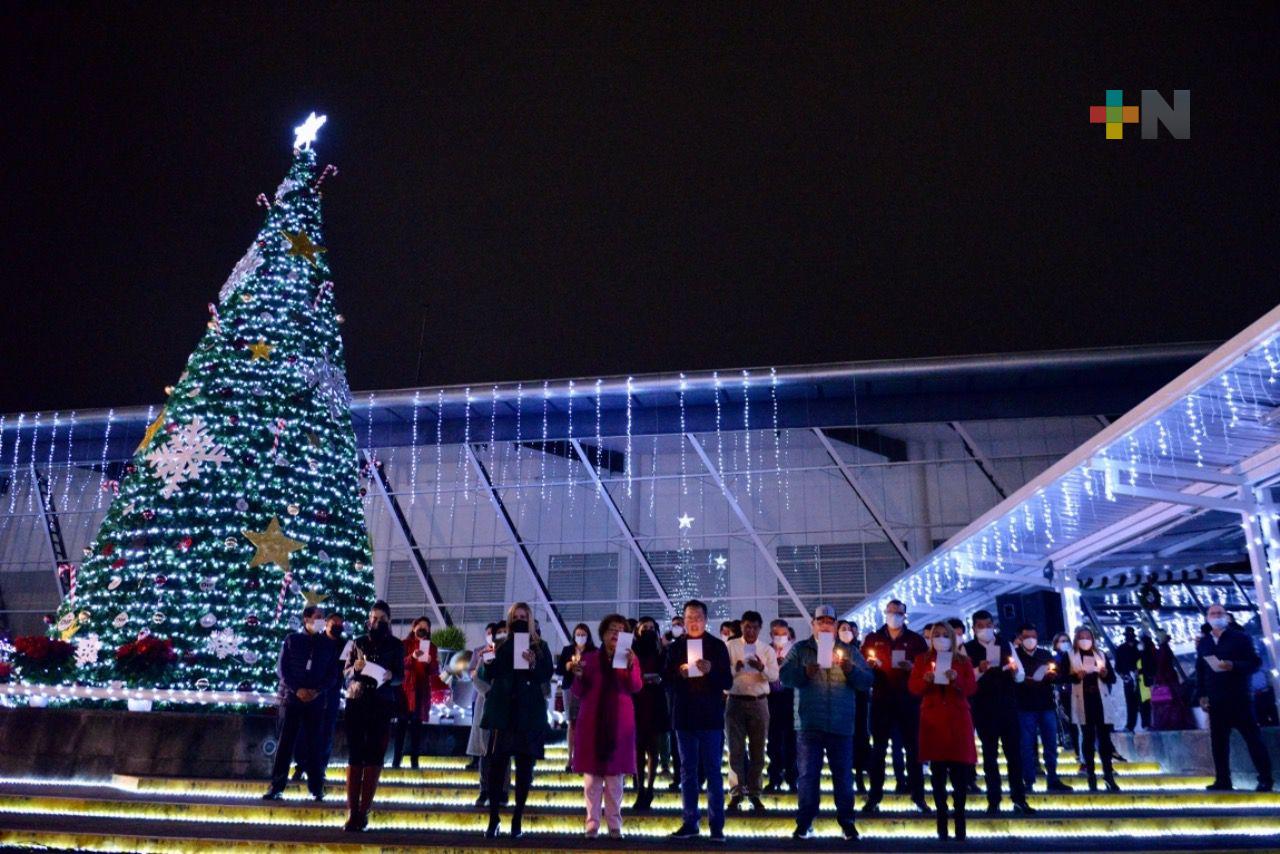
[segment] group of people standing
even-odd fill
[[[1060,718],[1070,721],[1090,791],[1101,786],[1117,792],[1111,734],[1126,718],[1125,679],[1086,626],[1041,645],[1036,625],[1024,624],[1014,638],[1000,638],[990,612],[928,624],[918,633],[907,627],[905,604],[889,601],[884,624],[859,642],[857,628],[824,604],[811,615],[811,636],[799,642],[786,620],[765,621],[753,610],[711,636],[706,604],[690,599],[663,635],[654,620],[608,614],[595,629],[576,625],[572,642],[554,656],[526,603],[514,603],[503,621],[486,627],[486,643],[472,652],[471,673],[477,692],[469,752],[477,758],[490,839],[499,834],[501,812],[514,795],[509,833],[519,837],[535,767],[553,733],[547,710],[555,674],[562,676],[570,725],[568,770],[583,775],[586,835],[621,835],[624,780],[634,775],[637,811],[651,807],[658,765],[671,759],[681,797],[681,823],[671,836],[686,840],[701,836],[701,795],[705,788],[710,843],[723,843],[726,814],[765,811],[761,792],[796,791],[795,839],[809,838],[817,816],[823,763],[830,769],[837,821],[846,840],[856,840],[854,788],[867,794],[860,813],[876,814],[883,799],[889,755],[893,752],[898,792],[908,794],[919,812],[936,814],[938,837],[965,840],[967,797],[985,791],[988,814],[1000,813],[1006,788],[1015,815],[1034,813],[1027,801],[1043,765],[1047,792],[1072,791],[1057,773]],[[344,685],[346,701],[348,831],[366,827],[395,717],[405,720],[416,759],[421,723],[440,669],[427,621],[420,619],[403,642],[391,635],[389,606],[378,601],[368,613],[367,632],[347,643],[342,637],[342,618],[307,607],[302,630],[287,637],[280,655],[280,740],[268,798],[280,798],[294,756],[314,798],[324,798],[323,778]],[[1228,748],[1231,728],[1240,730],[1258,771],[1258,791],[1272,790],[1271,766],[1248,700],[1249,676],[1260,663],[1250,640],[1217,604],[1208,611],[1209,630],[1196,651],[1199,702],[1209,713],[1217,789],[1231,788]],[[976,786],[977,736],[982,751],[985,789]],[[720,767],[728,741],[730,804]],[[927,762],[933,804],[925,800],[924,767]]]

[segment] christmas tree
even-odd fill
[[[223,286],[204,335],[128,465],[97,537],[88,548],[61,608],[55,631],[77,645],[75,681],[96,686],[118,681],[137,687],[240,691],[273,691],[276,652],[304,604],[317,603],[353,618],[373,600],[371,553],[360,498],[360,471],[333,290],[321,237],[320,186],[330,167],[318,175],[312,142],[323,119],[313,114],[297,133],[292,167],[268,204],[266,222]]]

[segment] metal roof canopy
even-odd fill
[[[354,392],[351,417],[361,444],[383,447],[436,444],[438,420],[440,442],[541,441],[544,404],[549,442],[595,436],[598,405],[602,436],[624,436],[628,425],[628,402],[632,435],[700,433],[717,429],[740,430],[747,425],[746,395],[750,394],[749,425],[752,429],[773,428],[773,402],[776,398],[780,429],[1060,416],[1094,416],[1126,411],[1145,392],[1210,352],[1211,344],[1173,345],[915,359],[600,378],[544,380]],[[130,457],[157,407],[131,407],[77,412],[73,461],[81,463]],[[36,413],[4,415],[0,443],[0,465],[11,458],[16,436],[21,435],[19,461],[47,459],[54,413],[43,412],[36,430]],[[54,459],[63,460],[70,413],[63,410]]]
[[[945,542],[941,547],[875,592],[847,615],[861,624],[879,623],[888,600],[901,599],[915,617],[935,618],[966,615],[990,603],[997,594],[1051,585],[1063,593],[1069,620],[1078,625],[1078,576],[1094,564],[1141,541],[1173,532],[1193,514],[1216,511],[1230,513],[1245,530],[1264,641],[1272,657],[1272,682],[1280,688],[1280,670],[1275,669],[1278,635],[1274,577],[1280,566],[1280,520],[1269,488],[1280,476],[1280,311],[1279,305]],[[1189,537],[1203,534],[1190,525]]]

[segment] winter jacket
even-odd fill
[[[546,694],[554,671],[554,665],[549,647],[543,640],[530,644],[529,649],[536,655],[528,670],[514,669],[514,639],[510,636],[496,647],[494,661],[481,664],[478,677],[491,685],[485,699],[481,728],[488,730],[508,730],[541,734],[544,740],[550,732],[547,710]]]
[[[856,705],[856,691],[867,691],[871,688],[874,677],[870,668],[857,649],[836,639],[833,654],[833,666],[820,670],[816,678],[810,678],[807,672],[807,665],[817,664],[817,644],[813,637],[795,644],[787,655],[780,670],[780,678],[783,685],[796,691],[798,712],[796,731],[821,732],[845,736],[853,736]],[[846,674],[841,666],[835,662],[836,654],[853,662],[853,669]]]
[[[702,658],[710,663],[711,670],[702,676],[690,678],[680,674],[680,666],[687,663],[687,634],[672,642],[665,651],[663,675],[671,697],[673,729],[679,731],[723,730],[725,724],[726,692],[732,686],[733,678],[727,647],[722,640],[704,633],[701,638],[703,645]]]
[[[283,642],[277,665],[281,698],[288,703],[303,702],[295,696],[300,689],[308,689],[323,695],[332,686],[337,674],[336,666],[338,651],[334,642],[323,633],[310,633],[299,631],[290,633]]]

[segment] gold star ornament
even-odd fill
[[[290,554],[305,547],[305,543],[287,537],[282,531],[277,517],[273,517],[265,531],[261,532],[244,531],[243,535],[258,549],[249,564],[250,567],[270,563],[274,563],[281,567],[286,573],[290,571]]]
[[[148,426],[140,443],[135,452],[136,453],[141,451],[148,446],[151,441],[164,425],[167,413],[166,409],[162,407],[156,419]]]
[[[259,359],[270,360],[270,355],[275,345],[267,344],[264,339],[260,339],[257,343],[248,344],[251,355],[251,361],[255,361]]]
[[[317,255],[328,250],[313,243],[309,236],[303,231],[292,233],[284,231],[281,232],[289,243],[290,247],[287,254],[291,256],[302,256],[313,266],[317,266]]]
[[[301,591],[307,606],[319,606],[329,598],[328,596],[319,592],[317,588],[313,587]]]

